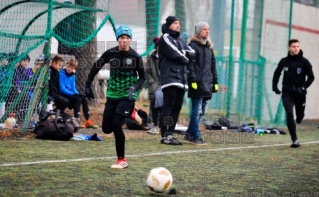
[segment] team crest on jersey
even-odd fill
[[[297,68],[297,74],[300,74],[302,70],[301,68]]]
[[[129,65],[133,64],[132,63],[132,60],[128,58],[126,60],[126,64]]]
[[[284,67],[284,71],[288,71],[288,67]]]

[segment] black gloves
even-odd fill
[[[85,95],[89,100],[94,99],[95,99],[95,97],[93,93],[93,91],[91,87],[92,81],[87,80],[85,84],[85,93],[84,93]]]
[[[129,88],[128,91],[128,99],[132,101],[136,101],[134,100],[135,92],[135,87],[133,86]]]
[[[281,91],[277,88],[279,87],[273,87],[273,91],[277,94],[281,94]]]

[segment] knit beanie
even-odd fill
[[[173,23],[176,21],[180,21],[177,17],[173,16],[169,16],[166,18],[166,23],[164,24],[168,27]]]
[[[205,27],[207,27],[205,26],[209,27],[208,23],[204,22],[199,22],[199,23],[195,25],[195,32],[196,34],[200,34],[201,30]]]
[[[116,39],[117,41],[119,37],[123,35],[127,35],[128,36],[132,39],[132,30],[129,26],[125,25],[121,25],[121,26],[117,28],[116,33]]]

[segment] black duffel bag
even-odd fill
[[[66,114],[65,113],[61,114],[59,110],[53,114],[49,114],[46,118],[42,118],[40,122],[37,125],[34,130],[37,139],[58,140],[66,141],[70,140],[73,136],[74,132],[74,128],[72,124],[67,122],[67,121],[70,117]],[[49,116],[54,114],[55,118],[50,120]]]

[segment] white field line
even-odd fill
[[[270,144],[268,145],[251,146],[237,147],[220,148],[210,149],[199,149],[193,150],[173,151],[164,152],[152,153],[140,154],[130,155],[126,155],[127,158],[141,157],[152,156],[158,156],[175,154],[194,153],[206,152],[221,151],[233,150],[252,149],[262,148],[273,147],[288,146],[291,144]],[[20,162],[14,163],[0,164],[0,167],[14,166],[33,165],[37,164],[56,163],[74,162],[85,161],[106,160],[118,158],[115,156],[110,156],[108,157],[99,157],[85,158],[73,159],[53,160],[47,160],[31,162]],[[319,141],[311,141],[309,142],[303,142],[302,145],[309,144],[314,144],[319,143]]]

